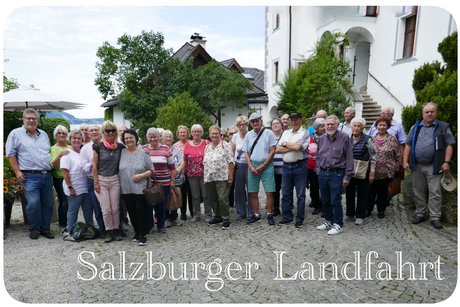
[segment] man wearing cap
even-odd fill
[[[293,204],[293,193],[295,187],[297,199],[297,211],[295,225],[296,228],[302,228],[305,214],[305,194],[307,179],[307,149],[309,144],[310,136],[309,132],[302,127],[302,117],[301,113],[295,112],[290,115],[291,124],[292,128],[284,132],[279,141],[276,152],[283,154],[282,181],[282,219],[278,224],[280,225],[292,223],[294,217],[292,212]]]
[[[343,232],[343,225],[342,192],[349,184],[351,178],[354,174],[352,143],[352,139],[346,134],[338,130],[338,125],[339,121],[336,115],[329,115],[326,120],[326,132],[318,139],[315,170],[318,176],[323,212],[325,220],[323,224],[317,227],[318,230],[328,230],[328,235],[336,235]]]
[[[412,184],[416,208],[412,223],[417,224],[421,223],[424,219],[426,208],[428,206],[431,224],[436,229],[442,229],[442,224],[440,220],[441,216],[441,203],[442,199],[441,188],[441,173],[447,173],[450,169],[450,165],[453,154],[453,145],[455,141],[448,123],[437,120],[437,116],[438,106],[433,102],[428,102],[423,109],[423,120],[414,124],[411,128],[408,135],[404,152],[403,164],[404,170],[412,170]]]
[[[250,124],[253,129],[246,134],[243,143],[243,149],[248,167],[248,191],[253,209],[254,215],[249,218],[247,223],[252,224],[260,221],[259,203],[258,194],[260,181],[262,181],[266,195],[267,221],[269,225],[274,225],[273,211],[274,201],[273,194],[275,191],[274,168],[272,160],[275,153],[276,142],[274,134],[271,130],[263,128],[262,116],[258,113],[251,113],[249,120]]]
[[[38,112],[33,109],[26,109],[23,113],[23,126],[12,130],[7,139],[6,146],[6,154],[16,177],[24,188],[24,195],[27,201],[26,212],[29,224],[29,238],[36,240],[41,235],[49,239],[55,238],[50,231],[50,226],[54,203],[50,158],[50,142],[48,136],[45,131],[38,129],[39,117]]]

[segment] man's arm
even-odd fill
[[[8,158],[12,169],[15,174],[17,179],[20,181],[26,181],[26,180],[23,173],[20,171],[18,162],[16,156],[9,156]]]
[[[450,170],[450,164],[449,164],[451,161],[453,153],[453,146],[450,144],[448,144],[446,149],[444,162],[442,165],[441,169],[444,174]]]

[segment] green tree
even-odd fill
[[[229,101],[239,106],[244,105],[246,99],[245,90],[251,86],[245,78],[238,74],[229,72],[218,63],[213,61],[197,69],[193,69],[191,61],[182,62],[172,57],[172,51],[164,48],[164,38],[161,33],[143,32],[139,35],[135,36],[124,35],[117,40],[118,47],[105,42],[96,52],[99,60],[96,64],[97,72],[96,84],[104,99],[111,97],[116,97],[121,100],[119,105],[126,118],[132,121],[134,127],[139,129],[143,132],[150,127],[157,117],[157,108],[165,104],[169,98],[186,91],[200,104],[204,111],[217,118],[219,112]]]
[[[344,110],[350,103],[351,85],[347,77],[348,72],[350,68],[348,62],[340,56],[335,56],[335,43],[338,37],[343,36],[338,33],[325,36],[316,43],[313,55],[297,68],[290,70],[280,84],[280,89],[279,94],[280,102],[278,107],[281,111],[289,113],[295,111],[301,112],[306,115],[315,114],[317,110],[322,109],[326,110],[330,114],[335,114],[340,117]]]
[[[7,137],[12,130],[22,125],[22,112],[15,112],[3,111],[3,138],[5,142]],[[7,92],[11,90],[19,87],[19,84],[16,79],[9,79],[3,74],[3,92]]]
[[[220,110],[224,108],[229,102],[234,103],[236,107],[243,107],[246,103],[247,99],[246,94],[246,90],[252,86],[249,81],[240,74],[236,72],[230,72],[219,63],[214,60],[196,69],[189,90],[192,96],[199,104],[205,112],[213,116],[217,122],[220,118]]]
[[[199,105],[191,96],[187,91],[169,98],[167,104],[158,108],[157,112],[158,116],[155,122],[156,126],[171,130],[174,134],[179,125],[184,125],[190,128],[194,124],[198,123],[202,125],[205,133],[207,136],[208,128],[213,124],[209,117],[202,109]]]

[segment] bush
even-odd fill
[[[53,133],[56,126],[61,125],[65,126],[70,132],[70,126],[66,119],[60,118],[41,118],[39,127],[38,127],[46,132],[50,140],[51,145],[55,144],[54,143],[54,140]]]

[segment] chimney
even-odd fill
[[[206,40],[204,40],[205,37],[200,35],[200,34],[195,32],[190,38],[191,39],[190,42],[193,46],[201,45],[204,49],[206,46]]]

